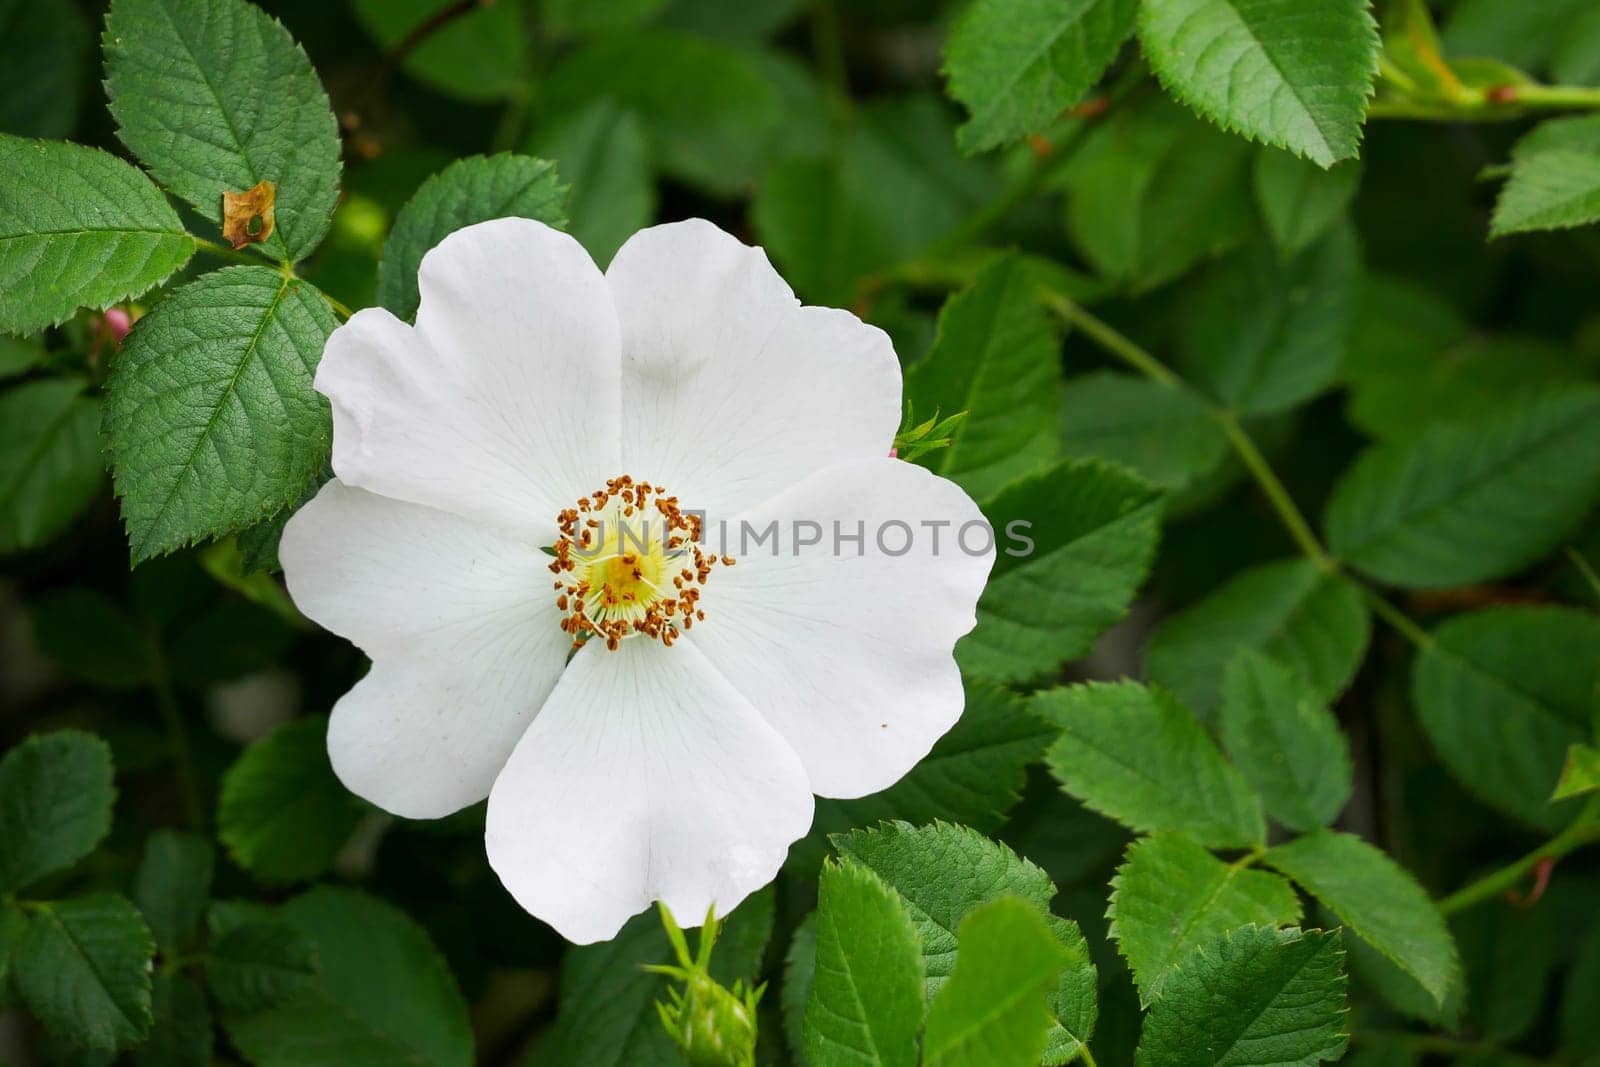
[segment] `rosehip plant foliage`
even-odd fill
[[[1034,1065],[1595,1064],[1599,1032],[1600,695],[1600,12],[1580,0],[288,0],[0,0],[0,1062],[139,1065],[556,1064]],[[312,382],[329,334],[363,306],[415,316],[421,257],[457,228],[506,215],[564,227],[602,265],[641,226],[699,215],[761,246],[805,302],[846,308],[888,332],[903,365],[907,415],[898,455],[960,484],[996,529],[1025,529],[1030,550],[998,556],[957,659],[967,692],[961,721],[895,786],[862,799],[824,800],[775,881],[694,939],[695,915],[639,914],[611,941],[574,947],[516,906],[483,860],[483,805],[429,823],[394,820],[347,793],[327,759],[327,709],[366,669],[361,654],[300,616],[277,573],[282,525],[330,476],[331,412]]]

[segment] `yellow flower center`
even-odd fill
[[[619,649],[622,639],[641,634],[670,645],[705,615],[699,604],[701,590],[715,565],[733,566],[732,557],[718,558],[700,548],[701,517],[681,511],[677,499],[658,487],[623,474],[558,515],[559,532],[550,569],[556,576],[557,606],[563,613],[561,629],[572,636],[574,650],[596,636],[611,650]]]

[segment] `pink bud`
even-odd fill
[[[126,309],[113,307],[104,312],[104,325],[105,331],[115,345],[119,345],[127,335],[132,325],[131,317]]]
[[[897,458],[898,451],[896,447],[891,447],[888,454],[888,458]]]

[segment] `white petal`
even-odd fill
[[[611,939],[630,916],[663,899],[685,926],[699,922],[713,902],[722,915],[775,876],[791,843],[806,834],[812,817],[812,795],[796,755],[747,703],[686,642],[669,649],[644,638],[631,638],[615,653],[592,641],[571,661],[559,684],[515,750],[490,794],[486,836],[489,861],[518,903],[577,944]]]
[[[554,686],[565,660],[570,640],[559,629],[547,558],[534,542],[448,513],[347,487],[335,479],[288,521],[280,547],[286,582],[297,607],[321,625],[352,640],[375,660],[371,673],[334,706],[327,739],[334,769],[349,789],[390,812],[414,818],[438,817],[482,799],[522,733]]]
[[[623,461],[629,472],[667,487],[690,507],[724,517],[755,504],[814,471],[841,460],[887,455],[898,425],[901,390],[900,368],[887,335],[843,310],[801,306],[760,249],[749,247],[702,219],[640,230],[621,247],[606,272],[621,323],[623,360]]]
[[[414,330],[382,309],[361,310],[330,336],[316,375],[316,387],[331,400],[334,418],[333,470],[348,484],[518,528],[536,522],[552,525],[556,512],[618,473],[620,345],[615,312],[604,278],[575,239],[532,220],[507,218],[459,229],[423,257],[419,274],[421,301]]]
[[[958,486],[910,463],[884,458],[842,464],[821,472],[753,510],[728,527],[727,548],[740,558],[733,568],[716,568],[702,598],[707,618],[691,630],[691,640],[798,752],[817,795],[856,798],[885,788],[906,773],[958,719],[964,704],[963,686],[951,651],[957,639],[975,625],[975,606],[994,560],[993,540],[978,508]],[[743,521],[759,534],[776,521],[777,540],[739,544]],[[859,553],[853,540],[834,541],[835,530],[852,538],[860,522],[864,537]],[[818,523],[822,543],[805,547],[816,530],[796,523]],[[964,526],[970,553],[958,541]]]

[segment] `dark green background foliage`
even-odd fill
[[[346,793],[325,756],[326,712],[366,668],[358,652],[298,616],[275,571],[282,522],[328,477],[329,415],[310,383],[327,335],[357,307],[415,313],[419,257],[455,227],[511,213],[567,227],[603,265],[629,233],[654,221],[702,215],[766,250],[805,301],[848,307],[894,337],[916,421],[963,412],[947,446],[902,452],[964,486],[995,524],[1029,520],[1037,552],[1000,560],[957,657],[968,684],[965,716],[906,779],[873,798],[825,801],[776,882],[733,913],[710,967],[719,983],[763,981],[757,1061],[808,1065],[1251,1064],[1600,1064],[1600,847],[1600,561],[1600,9],[1590,0],[500,0],[0,0],[0,1063],[55,1065],[682,1064],[655,1012],[670,944],[651,914],[608,943],[574,949],[516,907],[484,863],[481,807],[429,824],[390,819]],[[221,194],[274,182],[276,230],[242,252],[220,244]],[[120,341],[103,311],[139,319]]]

